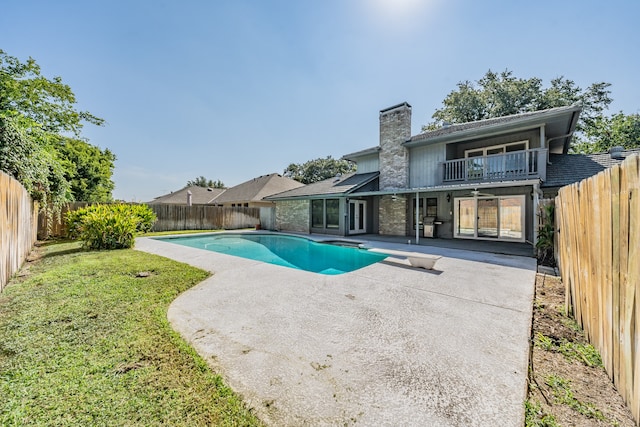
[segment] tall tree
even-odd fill
[[[609,83],[601,82],[592,84],[586,89],[581,89],[571,80],[561,77],[551,80],[550,87],[544,88],[540,78],[516,78],[509,69],[497,74],[490,70],[477,82],[464,81],[457,84],[457,89],[449,93],[443,102],[443,106],[432,115],[434,121],[423,127],[423,131],[435,129],[443,122],[454,124],[497,117],[581,103],[583,108],[577,131],[584,131],[592,126],[608,107],[612,101],[610,97]]]
[[[29,138],[25,130],[18,125],[16,117],[7,117],[0,114],[0,169],[20,182],[30,194],[32,198],[40,203],[41,207],[45,208],[51,203],[57,209],[70,198],[70,186],[65,177],[65,171],[56,151],[50,146],[40,144],[37,138]]]
[[[56,147],[65,167],[65,176],[70,185],[71,194],[74,200],[97,202],[112,202],[112,192],[115,184],[110,179],[114,170],[115,155],[108,149],[103,150],[84,141],[73,138],[61,138]]]
[[[104,121],[88,112],[76,110],[76,98],[70,87],[62,82],[60,76],[49,79],[43,76],[37,63],[31,57],[24,63],[0,49],[0,116],[3,120],[0,132],[0,168],[16,176],[29,189],[33,197],[43,202],[55,202],[58,206],[63,200],[110,201],[114,185],[111,179],[115,157],[107,149],[103,152],[81,138],[81,130],[85,122],[101,126]],[[87,164],[94,164],[96,159],[101,168],[87,167]],[[71,185],[57,182],[60,178],[71,181]],[[42,161],[46,163],[49,173],[44,173]],[[15,158],[21,159],[22,165],[16,167]],[[21,157],[28,151],[31,157]]]
[[[210,179],[208,179],[203,176],[199,176],[196,179],[187,181],[187,186],[196,186],[208,188],[217,188],[222,189],[226,188],[224,184],[221,180],[214,181]]]
[[[625,115],[624,113],[620,112],[609,117],[604,116],[596,117],[592,125],[587,128],[577,139],[571,150],[578,153],[594,153],[605,152],[615,146],[621,146],[626,149],[640,148],[640,114]]]
[[[304,184],[308,184],[320,181],[334,177],[339,174],[343,174],[352,172],[356,170],[355,164],[346,160],[338,159],[333,159],[331,155],[326,157],[308,161],[302,164],[290,164],[284,171],[284,176],[291,178]]]
[[[0,111],[17,113],[30,120],[33,125],[39,127],[46,132],[57,134],[69,131],[79,138],[84,122],[100,125],[104,123],[103,119],[97,117],[86,111],[79,111],[75,108],[76,98],[70,87],[62,82],[62,78],[57,76],[50,79],[42,76],[40,67],[32,57],[24,63],[0,49]]]

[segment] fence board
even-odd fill
[[[37,237],[37,204],[33,203],[28,193],[20,183],[5,173],[0,172],[0,292],[2,291],[12,276],[20,267],[32,249]]]
[[[637,425],[640,418],[640,261],[640,160],[640,155],[628,157],[624,162],[580,183],[562,188],[556,200],[557,248],[558,263],[565,285],[567,306],[580,324],[589,340],[599,351],[608,374],[633,414]]]

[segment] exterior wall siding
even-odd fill
[[[375,172],[379,171],[379,159],[377,154],[365,157],[358,159],[357,168],[357,173],[366,173]]]
[[[410,160],[409,164],[410,178],[410,187],[412,188],[439,185],[442,184],[443,171],[441,163],[445,161],[446,153],[445,144],[435,144],[412,148],[409,152]]]
[[[310,229],[310,200],[290,200],[286,201],[276,201],[276,229],[282,231],[287,231],[309,233]]]
[[[407,235],[408,220],[407,215],[407,197],[398,195],[398,196],[385,195],[380,197],[379,204],[379,234],[384,235],[403,236]]]

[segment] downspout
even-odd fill
[[[534,256],[536,255],[536,251],[535,247],[538,239],[538,229],[539,219],[540,209],[539,211],[540,198],[544,195],[540,189],[540,185],[541,184],[537,183],[533,185],[533,213],[534,211],[533,218],[533,238]]]
[[[419,191],[416,191],[415,206],[415,210],[416,214],[415,218],[416,238],[416,244],[419,244],[419,213],[420,215],[419,208]]]

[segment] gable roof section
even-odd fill
[[[188,186],[174,192],[158,197],[147,203],[152,204],[156,204],[160,203],[167,204],[182,204],[186,205],[188,197],[187,192],[191,191],[192,194],[191,199],[193,204],[210,204],[221,194],[225,192],[224,189],[200,187],[201,186]]]
[[[618,159],[613,159],[609,153],[586,154],[570,154],[558,155],[550,154],[549,159],[550,163],[547,167],[547,180],[541,184],[541,187],[560,187],[578,182],[590,177],[616,164],[620,164],[625,158],[634,154],[640,154],[640,148],[630,150],[622,151],[622,158]]]
[[[266,198],[269,200],[276,200],[306,198],[316,198],[330,196],[337,196],[349,194],[354,192],[358,189],[372,181],[378,177],[379,172],[373,172],[360,174],[352,173],[310,184]]]
[[[275,194],[294,189],[303,186],[304,184],[289,178],[280,175],[276,173],[268,174],[247,181],[228,189],[219,197],[215,201],[216,204],[238,202],[255,202],[260,201],[264,198]]]
[[[547,138],[559,140],[562,145],[562,152],[567,154],[571,137],[575,127],[582,107],[578,105],[571,106],[559,107],[507,116],[488,119],[452,125],[412,136],[404,145],[410,147],[440,142],[450,142],[485,137],[539,127],[544,124]]]

